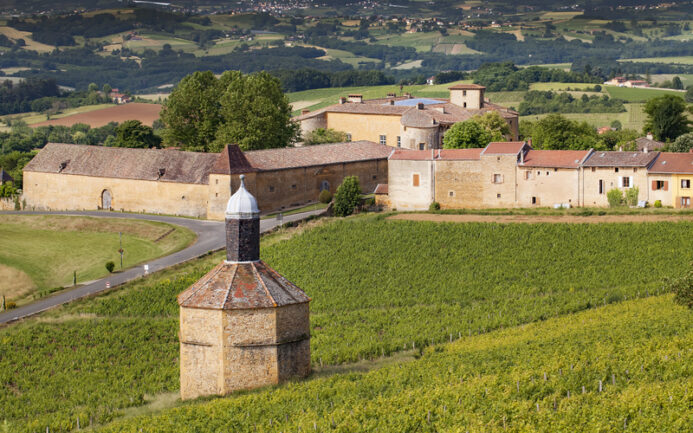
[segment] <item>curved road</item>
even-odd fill
[[[59,212],[15,212],[0,212],[5,214],[66,215],[93,216],[98,217],[140,219],[168,223],[188,228],[197,234],[197,239],[193,244],[186,248],[170,255],[153,260],[148,263],[150,273],[199,257],[209,252],[223,249],[225,240],[224,223],[220,221],[201,220],[168,216],[105,212],[101,211]],[[106,282],[110,283],[111,288],[144,275],[143,266],[136,266],[71,290],[64,291],[57,294],[17,308],[0,313],[0,324],[15,321],[81,298],[99,293],[107,289]],[[293,222],[324,213],[324,209],[290,215],[283,218],[283,223]],[[261,234],[270,231],[278,225],[278,221],[273,218],[261,220]]]

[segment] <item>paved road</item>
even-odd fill
[[[138,219],[163,222],[182,226],[191,230],[197,234],[197,240],[189,247],[167,256],[149,262],[149,274],[166,268],[201,256],[211,251],[219,250],[224,247],[224,222],[164,216],[93,211],[82,212],[0,212],[11,214],[36,214],[92,216],[101,217]],[[144,275],[144,271],[141,265],[76,288],[59,293],[15,309],[0,313],[0,324],[15,321],[72,301],[104,291],[108,282],[113,287]],[[283,223],[293,222],[323,213],[324,209],[283,216]],[[266,232],[276,227],[278,223],[276,218],[261,220],[261,233]]]

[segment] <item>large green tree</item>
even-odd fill
[[[674,152],[688,152],[693,150],[693,133],[688,133],[680,136],[674,141],[674,143],[669,146],[669,151]]]
[[[520,128],[523,130],[523,135],[531,137],[533,147],[539,149],[549,149],[554,150],[558,149],[581,150],[592,148],[596,146],[597,142],[597,134],[593,127],[585,122],[581,122],[573,121],[559,114],[549,114],[548,116],[534,123],[524,121]]]
[[[445,134],[443,140],[443,147],[446,149],[473,148],[482,148],[489,144],[492,140],[492,133],[486,129],[478,122],[474,120],[469,120],[455,123]]]
[[[291,107],[281,88],[281,84],[278,79],[265,72],[261,72],[250,75],[243,75],[237,72],[224,72],[220,80],[223,84],[223,92],[220,98],[220,107],[221,120],[212,149],[219,150],[226,144],[231,143],[237,144],[244,150],[285,147],[297,140],[299,135],[299,125],[291,119]]]
[[[675,95],[663,95],[663,96],[651,99],[645,105],[644,112],[648,115],[643,129],[645,133],[651,132],[657,140],[666,141],[673,140],[680,135],[684,134],[689,131],[690,122],[687,117],[686,112],[686,105],[684,99]]]
[[[221,121],[219,100],[221,89],[221,84],[211,71],[202,72],[198,71],[183,78],[172,92],[161,113],[161,118],[166,126],[164,133],[164,139],[167,144],[179,146],[187,150],[198,151],[210,151],[210,145],[214,140]]]
[[[303,137],[305,145],[315,145],[329,143],[334,143],[345,142],[348,138],[346,133],[329,128],[327,129],[322,128],[318,128],[308,133]]]
[[[116,129],[116,135],[113,145],[117,147],[142,148],[158,148],[161,144],[161,138],[154,134],[153,129],[137,120],[128,120],[119,125]]]
[[[491,137],[492,141],[506,141],[506,137],[510,135],[510,129],[509,125],[497,111],[490,111],[479,116],[475,116],[474,120],[491,133]]]

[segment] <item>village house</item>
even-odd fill
[[[674,153],[662,152],[650,169],[650,196],[652,201],[661,200],[662,206],[672,206],[678,208],[690,208],[693,195],[692,182],[693,184],[693,152],[689,153]]]
[[[332,129],[346,133],[349,140],[367,140],[394,147],[421,150],[442,148],[443,137],[446,131],[454,124],[488,112],[496,111],[508,123],[510,131],[509,139],[518,139],[518,112],[491,103],[484,98],[485,87],[474,84],[460,84],[450,87],[450,99],[422,98],[415,98],[410,95],[400,96],[391,95],[387,98],[364,100],[362,95],[354,94],[340,98],[339,103],[311,112],[307,110],[294,119],[300,123],[302,135],[319,128]]]
[[[248,188],[254,192],[262,209],[267,212],[275,211],[316,202],[321,191],[326,189],[334,193],[345,176],[358,176],[363,191],[372,191],[378,183],[385,183],[387,178],[387,158],[393,149],[375,143],[363,141],[296,148],[289,148],[242,152],[236,145],[229,145],[220,153],[201,153],[164,149],[137,149],[53,143],[47,144],[24,168],[24,199],[29,209],[44,210],[81,210],[104,209],[133,212],[159,213],[216,219],[223,219],[224,211],[230,192],[229,186],[238,187],[240,174],[246,175]]]

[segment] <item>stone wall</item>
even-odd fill
[[[11,211],[15,210],[15,198],[13,197],[2,197],[4,198],[0,198],[0,211]],[[20,204],[21,206],[22,197],[19,197]]]
[[[197,217],[205,217],[207,212],[207,202],[209,194],[209,185],[125,179],[105,178],[86,176],[24,171],[24,196],[28,209],[43,210],[100,210],[103,191],[108,190],[111,196],[111,209],[119,211],[170,214]]]
[[[389,160],[390,166],[388,174],[388,187],[389,199],[391,208],[401,210],[427,210],[434,199],[434,188],[432,172],[434,167],[432,161],[420,160]],[[418,176],[418,186],[414,185],[414,176]]]
[[[555,204],[569,204],[573,206],[580,206],[580,169],[573,169],[526,167],[517,167],[518,201],[517,205],[521,207],[551,207]]]
[[[517,155],[511,154],[485,154],[480,156],[481,176],[481,182],[483,194],[483,207],[496,208],[507,208],[516,207],[518,204],[516,193],[517,177],[516,169],[517,161]]]
[[[400,134],[401,134],[401,147],[404,148],[416,150],[422,150],[419,144],[424,143],[424,149],[436,149],[441,148],[441,139],[438,126],[427,128],[406,127],[402,126]]]
[[[584,167],[582,170],[583,181],[582,190],[583,198],[582,202],[584,206],[608,206],[607,192],[612,189],[620,189],[625,195],[625,191],[630,188],[619,187],[619,178],[624,177],[632,177],[632,186],[639,188],[639,200],[645,200],[650,201],[649,194],[651,189],[648,182],[648,177],[647,169],[643,167],[631,168],[633,167],[619,167],[617,172],[615,167]],[[601,195],[599,192],[599,182],[601,179],[603,183],[603,187]]]
[[[435,190],[436,200],[443,209],[468,208],[476,208],[483,207],[483,192],[481,166],[480,162],[476,160],[468,160],[470,161],[458,160],[453,161],[447,160],[439,160],[435,162],[436,169]]]
[[[214,395],[223,393],[222,372],[222,352],[220,343],[222,336],[222,312],[217,310],[210,310],[186,308],[181,307],[180,312],[180,383],[182,399],[190,399],[205,395]]]

